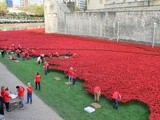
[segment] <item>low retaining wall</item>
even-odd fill
[[[1,31],[14,30],[21,30],[26,29],[39,28],[44,28],[45,27],[44,23],[17,23],[15,24],[0,24],[0,29]]]

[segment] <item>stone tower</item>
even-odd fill
[[[44,10],[45,8],[44,12],[45,10],[44,16],[45,14],[45,32],[48,33],[57,33],[57,19],[58,11],[57,13],[58,5],[58,1],[56,0],[45,0],[44,5]]]

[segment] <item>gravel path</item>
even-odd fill
[[[40,99],[33,93],[33,103],[31,104],[26,104],[24,105],[24,110],[20,110],[19,108],[15,109],[10,112],[5,112],[5,120],[64,120],[56,113]],[[16,90],[16,86],[18,85],[22,85],[26,87],[17,77],[8,71],[6,67],[2,64],[0,62],[0,86],[3,85],[7,86],[12,93],[17,93]],[[26,96],[25,98],[25,103],[26,103]]]

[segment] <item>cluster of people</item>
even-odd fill
[[[118,102],[120,99],[121,101],[121,94],[119,92],[115,91],[112,95],[112,99],[113,109],[114,107],[117,111],[118,109],[118,105],[119,107]],[[100,86],[95,86],[93,90],[94,92],[94,98],[95,102],[99,102],[101,94],[101,90]]]
[[[10,94],[8,87],[2,86],[1,87],[1,96],[3,101],[5,105],[6,111],[8,112],[12,111],[10,109],[10,101],[12,100],[11,96],[11,92]],[[16,87],[18,96],[19,104],[20,109],[24,109],[24,96],[25,88],[23,86],[19,85],[17,86]],[[32,104],[32,87],[30,83],[29,82],[26,89],[27,91],[27,103],[31,102],[29,103]]]
[[[11,58],[12,60],[16,60],[15,56],[13,55],[15,54],[17,55],[17,59],[18,58],[22,57],[23,61],[26,57],[29,60],[31,56],[33,56],[35,55],[35,51],[33,48],[32,50],[28,49],[23,49],[19,43],[17,49],[13,43],[9,49],[8,50],[5,46],[1,53],[3,58],[6,53],[11,54],[12,54]],[[5,104],[6,110],[6,111],[10,112],[9,106],[10,98],[9,94],[10,95],[8,87],[1,86],[1,95]],[[49,72],[49,65],[46,61],[45,59],[45,55],[43,54],[41,54],[41,55],[37,57],[37,63],[41,65],[43,65],[45,75],[47,75]],[[68,76],[68,81],[73,83],[71,84],[74,85],[75,85],[77,76],[76,70],[72,67],[71,66],[67,72],[66,73],[67,78]],[[24,105],[24,92],[25,90],[23,86],[16,86],[18,94],[19,100],[20,100],[19,105],[20,103],[20,108],[23,109]],[[118,109],[118,101],[121,100],[121,96],[119,92],[115,91],[112,96],[113,106],[117,111]],[[93,88],[94,94],[94,100],[95,102],[99,102],[101,94],[101,90],[100,86],[96,86]],[[41,90],[41,76],[38,71],[35,76],[34,83],[35,81],[35,89]],[[32,87],[30,83],[28,83],[27,90],[27,103],[32,103]],[[53,57],[60,57],[60,53],[59,55],[57,51],[55,54],[49,53],[48,57],[52,58]],[[71,52],[66,52],[68,53],[64,55],[67,56],[76,56],[76,53],[75,55],[70,53]]]
[[[33,49],[26,48],[28,49],[21,48],[23,47],[19,44],[17,47],[13,44],[9,47],[9,48],[8,50],[6,46],[4,46],[4,48],[1,52],[2,57],[6,56],[4,55],[6,54],[10,54],[11,55],[10,59],[12,60],[16,60],[21,57],[23,61],[25,58],[29,60],[31,57],[32,56],[36,55],[35,54],[35,50]]]
[[[41,55],[37,57],[37,62],[39,65],[43,65],[45,75],[47,75],[49,72],[49,65],[47,61],[45,59],[44,54],[41,54]]]

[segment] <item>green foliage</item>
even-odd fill
[[[6,12],[8,12],[6,3],[4,2],[0,2],[0,12],[8,13]]]
[[[29,5],[31,6],[27,6],[25,9],[26,12],[28,12],[28,14],[42,16],[44,16],[44,6],[42,5]]]
[[[26,12],[22,12],[17,15],[21,16],[27,16]]]
[[[77,6],[75,6],[75,11],[80,11],[80,8]]]
[[[99,103],[103,107],[99,109],[95,112],[90,114],[85,112],[84,112],[83,108],[89,106],[93,101],[93,95],[87,93],[84,87],[83,86],[83,82],[79,80],[77,81],[75,86],[67,86],[63,84],[68,80],[62,72],[52,71],[50,71],[49,75],[45,76],[44,71],[42,65],[39,65],[35,62],[36,60],[32,58],[31,60],[24,60],[26,61],[19,60],[21,61],[17,63],[10,60],[6,58],[9,56],[4,56],[6,57],[2,59],[0,56],[0,62],[1,62],[6,65],[6,67],[22,81],[26,84],[29,82],[34,86],[34,75],[35,75],[37,71],[42,75],[42,80],[41,84],[43,90],[39,91],[34,90],[35,93],[44,101],[50,106],[61,116],[66,120],[147,120],[149,114],[148,107],[142,103],[137,101],[134,101],[126,103],[125,104],[121,103],[118,111],[112,108],[112,104],[111,100],[109,100],[103,97],[102,96]],[[57,77],[61,78],[61,80],[60,81],[56,81],[52,78]]]

